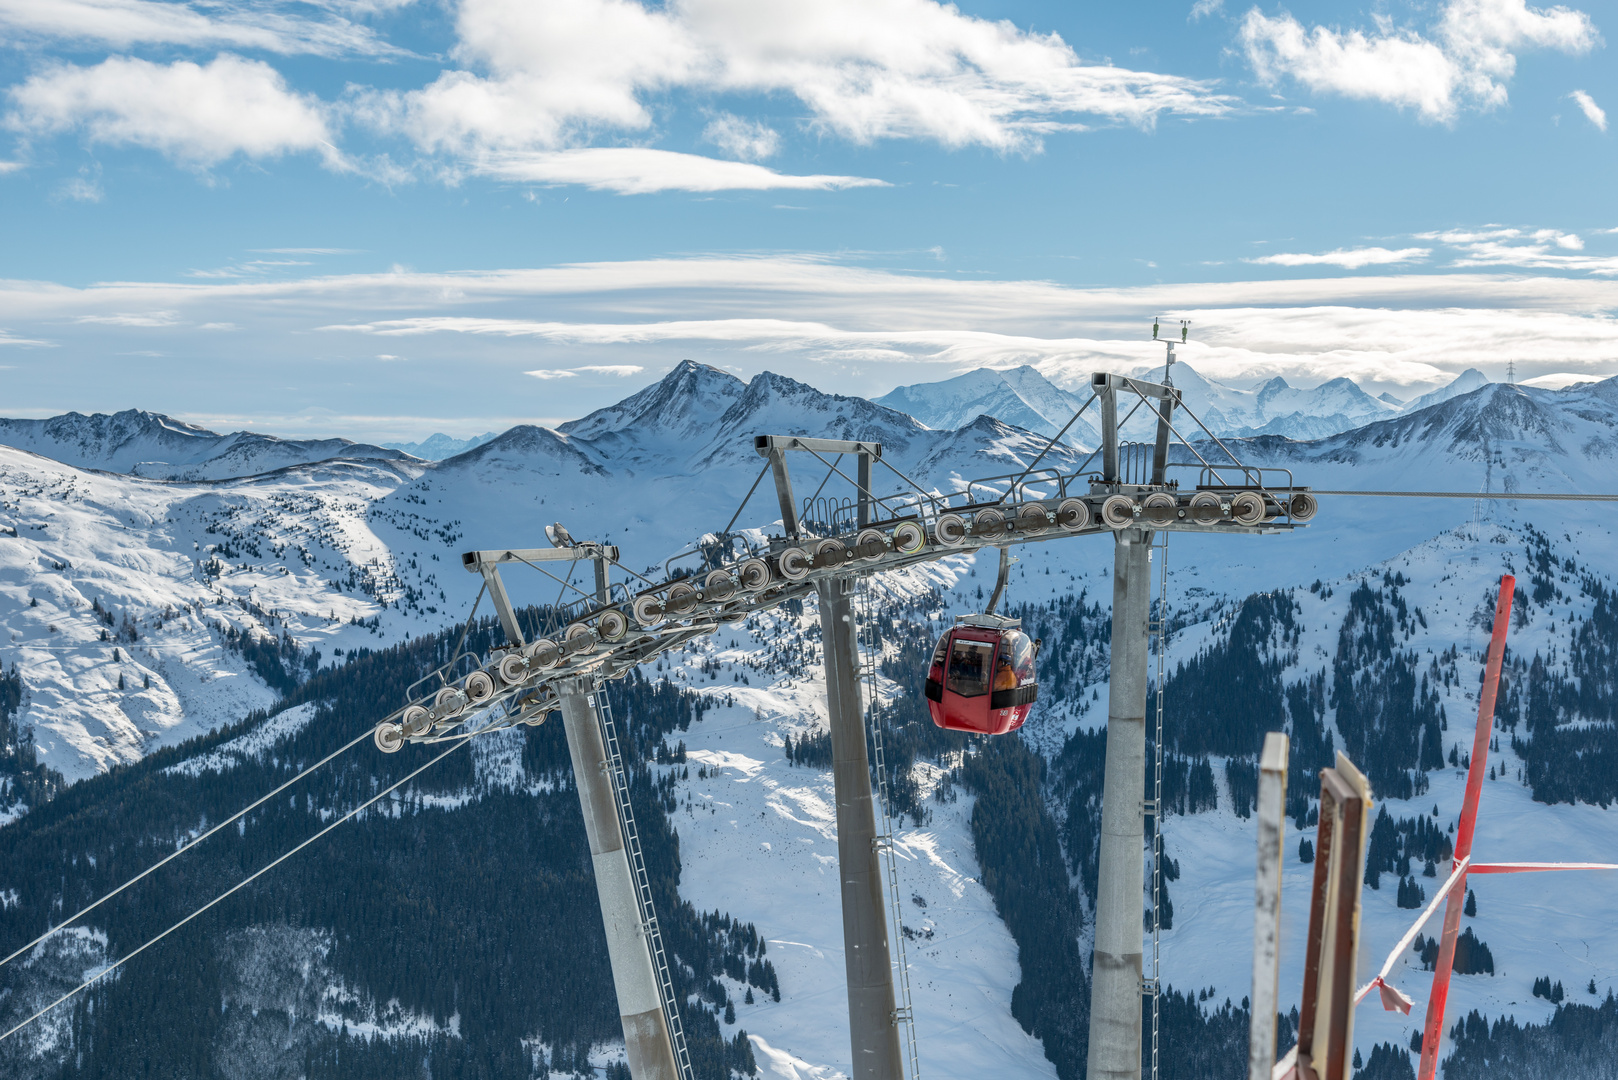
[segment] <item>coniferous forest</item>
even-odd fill
[[[7,1074],[22,1077],[523,1077],[586,1072],[590,1052],[620,1039],[597,903],[560,722],[507,734],[505,779],[489,780],[486,750],[461,749],[390,798],[206,913],[34,1029],[34,1042],[0,1045]],[[228,642],[284,700],[275,708],[71,787],[39,765],[15,715],[27,692],[16,672],[0,672],[0,811],[27,811],[0,832],[0,854],[14,892],[0,908],[0,949],[8,951],[241,807],[245,793],[265,792],[368,729],[379,707],[453,654],[460,628],[323,665],[287,640]],[[1287,811],[1302,832],[1314,824],[1318,774],[1342,744],[1382,791],[1417,797],[1430,770],[1443,767],[1439,691],[1463,677],[1459,653],[1423,658],[1403,644],[1425,615],[1405,598],[1401,574],[1354,585],[1331,658],[1298,678],[1299,600],[1287,591],[1252,596],[1230,609],[1211,645],[1179,661],[1167,679],[1162,814],[1252,813],[1263,732],[1286,729],[1293,746]],[[960,790],[976,797],[969,822],[985,885],[1016,945],[1021,974],[1009,1007],[1065,1080],[1084,1076],[1089,990],[1083,943],[1094,902],[1106,728],[1081,724],[1045,754],[1022,738],[973,739],[932,726],[920,691],[940,598],[926,595],[878,611],[870,635],[887,649],[880,668],[898,692],[878,708],[895,814],[919,825]],[[680,735],[702,719],[704,698],[637,674],[610,688],[632,766],[632,794],[698,1075],[717,1080],[756,1072],[740,996],[784,994],[759,928],[724,911],[698,911],[679,899],[680,852],[670,816],[685,755]],[[72,985],[429,759],[428,747],[393,755],[349,754],[113,901],[29,960],[0,969],[0,1019],[12,1024]],[[1508,655],[1497,716],[1526,763],[1524,780],[1541,801],[1613,802],[1618,793],[1609,656],[1618,655],[1618,598],[1595,579],[1539,550],[1521,611],[1573,587],[1592,599],[1592,614],[1573,629],[1573,657]],[[1236,1079],[1244,1063],[1248,1005],[1168,987],[1160,1002],[1163,1077]],[[1084,688],[1105,676],[1109,615],[1083,595],[1016,610],[1046,646],[1039,657],[1043,702],[1090,708]],[[1394,889],[1400,907],[1421,907],[1453,848],[1434,810],[1407,817],[1378,810],[1367,846],[1366,886]],[[1470,1076],[1478,1061],[1572,1053],[1565,1039],[1612,1040],[1611,1000],[1597,1007],[1567,1002],[1545,1027],[1469,1019],[1457,1027],[1453,1076]],[[300,706],[314,714],[265,749],[198,768],[193,759]],[[813,729],[785,742],[783,758],[805,769],[829,766],[829,739]],[[1358,1080],[1409,1076],[1405,1048],[1377,1046],[1356,1071]],[[1488,945],[1469,930],[1456,969],[1488,976],[1494,967]],[[1178,861],[1164,857],[1160,921],[1171,930]],[[486,620],[467,631],[466,647],[485,653],[499,631]],[[817,643],[812,631],[777,654],[807,665]],[[918,761],[946,767],[932,790],[917,785]]]

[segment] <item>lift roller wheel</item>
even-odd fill
[[[1036,504],[1030,504],[1022,507],[1016,517],[1016,524],[1019,531],[1032,533],[1043,531],[1052,523],[1044,507]]]
[[[1101,517],[1104,524],[1115,530],[1121,530],[1134,524],[1136,507],[1135,501],[1126,495],[1115,494],[1108,497],[1102,504]]]
[[[925,546],[926,540],[925,530],[918,523],[907,521],[901,523],[894,528],[891,539],[894,550],[905,555],[913,554],[919,551]]]
[[[434,699],[433,710],[440,719],[452,718],[464,710],[468,702],[467,696],[458,689],[453,687],[444,687],[437,692]]]
[[[1288,515],[1294,522],[1304,522],[1313,518],[1318,510],[1318,502],[1313,495],[1306,492],[1294,492],[1287,504]]]
[[[1208,525],[1214,524],[1223,519],[1224,508],[1217,494],[1203,490],[1192,495],[1189,506],[1191,519],[1197,524]]]
[[[1006,517],[1001,511],[993,509],[983,509],[974,514],[972,526],[973,533],[979,536],[994,537],[1003,534],[1006,530]]]
[[[1088,527],[1091,521],[1091,515],[1088,505],[1082,500],[1075,498],[1067,498],[1059,504],[1056,511],[1056,522],[1062,528],[1069,531],[1078,531]]]
[[[603,612],[596,621],[596,630],[602,640],[610,642],[616,642],[624,637],[628,629],[628,620],[622,612],[614,609]]]
[[[1178,501],[1172,494],[1160,491],[1149,494],[1143,502],[1142,517],[1151,524],[1160,526],[1173,523],[1178,518]]]
[[[1266,515],[1266,504],[1262,496],[1253,491],[1244,491],[1236,494],[1230,501],[1232,520],[1238,524],[1246,526],[1253,526],[1261,523]]]
[[[800,581],[807,577],[812,567],[812,559],[806,551],[799,547],[788,547],[777,556],[777,566],[782,577],[790,581]]]
[[[821,567],[835,567],[843,564],[851,560],[853,554],[840,541],[832,539],[825,539],[815,545],[814,564]]]
[[[378,724],[374,732],[374,741],[378,750],[386,754],[397,753],[404,746],[404,737],[402,727],[398,724],[385,721]]]
[[[669,588],[664,604],[665,611],[671,615],[682,616],[689,613],[696,607],[699,598],[695,588],[686,582],[679,582]]]
[[[587,653],[593,651],[600,638],[594,629],[585,623],[576,623],[568,627],[564,637],[564,649],[569,653]]]
[[[632,614],[639,625],[643,627],[651,627],[662,621],[664,613],[664,608],[659,596],[647,594],[637,597],[632,604]]]
[[[525,679],[527,672],[527,665],[523,657],[515,652],[501,658],[495,666],[495,671],[501,681],[508,686],[518,684]]]
[[[866,561],[874,561],[880,559],[889,549],[887,538],[879,530],[867,528],[859,533],[855,546],[854,553],[857,557]]]
[[[428,710],[416,704],[404,709],[399,726],[403,736],[410,737],[418,736],[425,733],[431,725],[431,721]]]
[[[757,591],[766,587],[771,583],[772,576],[768,563],[761,559],[754,558],[743,561],[737,568],[736,576],[744,590]]]
[[[562,649],[556,642],[543,638],[536,641],[527,647],[526,652],[531,665],[536,666],[541,670],[548,670],[557,666],[562,660],[564,655]]]
[[[948,547],[957,547],[963,543],[967,534],[967,527],[964,517],[955,513],[945,513],[938,517],[934,526],[934,538],[938,544]]]
[[[722,602],[730,599],[735,595],[737,588],[736,582],[728,570],[720,569],[715,569],[705,577],[703,588],[703,599],[709,602]]]
[[[468,675],[464,684],[464,692],[470,704],[475,705],[480,704],[493,696],[496,688],[494,679],[487,671],[479,670]]]

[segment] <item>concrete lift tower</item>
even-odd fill
[[[1142,979],[1143,815],[1158,808],[1144,794],[1150,550],[1156,532],[1274,534],[1312,519],[1318,503],[1286,470],[1245,467],[1185,406],[1173,385],[1097,372],[1085,405],[1023,471],[969,481],[950,495],[924,489],[884,461],[880,443],[780,435],[755,437],[763,468],[728,526],[666,563],[660,581],[629,570],[609,545],[576,542],[559,526],[548,530],[552,548],[467,551],[462,564],[481,576],[508,640],[488,657],[460,654],[427,678],[441,685],[379,722],[374,738],[380,750],[466,738],[562,714],[588,834],[632,1075],[638,1080],[687,1080],[691,1068],[630,804],[627,774],[603,684],[721,627],[814,592],[822,626],[831,732],[853,1073],[854,1080],[903,1080],[906,1055],[899,1028],[910,1019],[890,946],[897,892],[884,886],[879,854],[892,844],[876,827],[852,592],[861,578],[962,553],[1068,537],[1110,535],[1114,542],[1113,631],[1089,1054],[1091,1080],[1137,1080],[1141,1072],[1141,994],[1156,994],[1156,978]],[[536,639],[526,638],[500,572],[520,563],[572,589],[575,599],[550,609]],[[730,531],[766,473],[773,473],[782,531],[761,544]],[[1069,462],[1081,455],[1060,442],[1080,414],[1099,402],[1102,445],[1072,468],[1039,465],[1055,450]],[[826,480],[801,502],[792,486],[789,457],[825,465]],[[1140,411],[1154,441],[1133,444],[1121,434]],[[877,495],[872,474],[881,466],[903,482],[898,492]],[[596,570],[593,591],[571,585],[571,571],[586,561]],[[1175,424],[1182,411],[1202,436],[1193,444]],[[820,498],[834,476],[847,499]],[[546,568],[568,563],[566,578]]]

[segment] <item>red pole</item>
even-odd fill
[[[1452,866],[1470,855],[1495,708],[1497,691],[1515,586],[1514,576],[1502,575],[1484,678],[1479,698],[1479,709],[1462,809],[1457,829]],[[1441,942],[1425,1024],[1418,1080],[1433,1080],[1442,1036],[1445,1008],[1466,887],[1464,873],[1447,897]]]

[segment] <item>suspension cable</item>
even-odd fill
[[[193,849],[220,831],[284,791],[288,788],[371,736],[372,730],[368,730],[315,764],[304,769],[282,784],[195,839],[146,869],[4,958],[0,963],[1,967],[63,930],[83,916],[92,911],[179,856]]]
[[[458,743],[360,805],[240,882],[223,892],[176,923],[57,999],[0,1036],[1,1042],[112,972],[136,956],[255,880],[289,858],[383,798],[465,744]]]
[[[1528,500],[1618,502],[1618,494],[1535,493],[1453,492],[1415,491],[1329,490],[1311,489],[1309,493],[1319,495],[1350,496],[1446,498],[1467,499]]]

